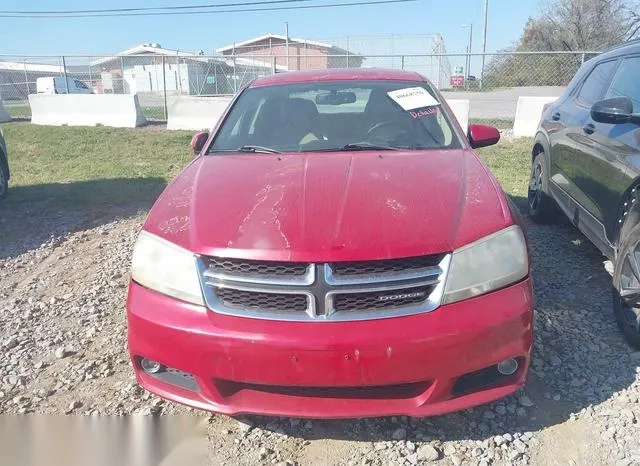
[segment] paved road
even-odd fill
[[[470,100],[470,118],[475,119],[514,119],[516,110],[517,102],[519,96],[548,96],[557,97],[561,95],[565,88],[563,87],[521,87],[515,88],[504,89],[487,92],[442,92],[446,99],[466,99]]]

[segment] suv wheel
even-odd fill
[[[537,223],[551,223],[556,219],[557,213],[557,208],[553,199],[547,194],[548,190],[548,175],[546,171],[547,163],[546,153],[541,152],[535,156],[532,164],[531,177],[528,192],[528,211],[531,218]]]
[[[6,197],[8,192],[8,175],[5,170],[7,170],[2,162],[1,153],[0,154],[0,199],[2,199]]]
[[[640,349],[640,224],[635,226],[623,240],[619,248],[619,253],[615,264],[613,278],[613,307],[616,320],[619,327],[627,341],[636,349]]]

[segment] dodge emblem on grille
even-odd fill
[[[421,297],[425,297],[426,293],[422,291],[419,292],[405,293],[390,295],[382,295],[377,297],[378,301],[396,301],[406,299],[416,298]]]

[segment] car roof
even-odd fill
[[[600,60],[620,56],[626,55],[632,53],[636,53],[640,52],[640,39],[635,39],[633,40],[625,41],[605,51],[601,54],[596,57]]]
[[[322,81],[339,81],[352,80],[356,81],[375,80],[387,80],[408,81],[423,82],[427,81],[425,77],[416,72],[401,70],[381,68],[337,68],[335,69],[327,69],[296,71],[279,73],[255,79],[249,87],[260,87],[313,82]]]

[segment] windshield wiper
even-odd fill
[[[253,145],[244,145],[237,149],[238,152],[259,153],[267,153],[274,154],[281,153],[280,151],[266,147]]]
[[[376,150],[401,150],[401,148],[371,144],[366,142],[361,142],[359,143],[352,143],[344,145],[340,150],[347,151],[355,151]]]

